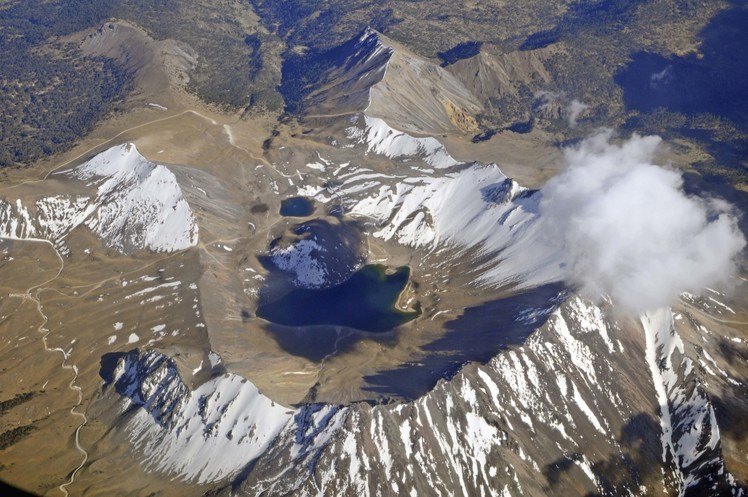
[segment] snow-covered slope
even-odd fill
[[[305,405],[291,409],[277,404],[249,381],[235,374],[182,378],[174,360],[154,351],[132,351],[120,357],[98,408],[119,414],[111,437],[128,439],[134,455],[146,470],[209,488],[222,487],[223,495],[657,495],[740,494],[724,457],[717,413],[697,363],[709,354],[693,347],[680,335],[672,309],[659,309],[632,319],[621,317],[610,300],[595,305],[568,291],[542,307],[522,308],[506,319],[530,323],[538,329],[520,346],[501,351],[485,364],[465,364],[453,377],[439,381],[431,391],[410,402]],[[428,268],[458,265],[469,270],[470,291],[485,285],[530,288],[563,279],[559,255],[546,243],[538,224],[540,194],[521,187],[492,164],[459,163],[433,138],[419,138],[393,129],[382,119],[356,114],[348,123],[345,163],[321,158],[300,192],[361,221],[369,236],[410,248]],[[20,199],[3,204],[1,228],[16,237],[46,237],[62,248],[70,230],[84,225],[122,252],[139,248],[174,251],[197,242],[195,221],[169,169],[147,162],[129,145],[108,150],[80,167],[61,173],[66,181],[82,181],[93,194],[44,198],[29,206]],[[330,279],[319,239],[298,237],[273,244],[266,254],[272,264],[290,274],[296,287],[321,287]],[[359,162],[348,158],[358,151],[370,155]],[[366,167],[380,160],[387,166],[377,169]]]
[[[650,368],[659,405],[662,434],[662,463],[672,461],[675,466],[673,484],[680,495],[687,495],[690,487],[716,494],[724,482],[720,477],[726,473],[720,449],[720,432],[714,410],[695,370],[693,360],[685,355],[684,343],[675,328],[673,314],[670,309],[661,309],[642,315],[641,320],[646,336],[646,358]]]
[[[235,474],[267,450],[277,435],[292,418],[292,413],[263,395],[246,379],[229,374],[214,378],[192,391],[183,382],[173,361],[156,352],[148,352],[141,355],[134,351],[121,358],[112,376],[112,387],[123,397],[118,406],[124,411],[133,407],[137,410],[126,422],[127,435],[134,448],[144,454],[143,462],[152,470],[158,470],[186,480],[202,483],[215,481]]]
[[[312,239],[305,239],[283,248],[277,247],[273,248],[270,253],[270,257],[273,263],[277,268],[292,273],[296,286],[304,288],[321,288],[328,282],[329,276],[324,265],[317,254],[327,250]]]
[[[716,412],[696,364],[707,353],[688,346],[677,330],[672,309],[663,308],[632,319],[620,316],[610,299],[596,305],[569,292],[564,300],[515,313],[511,320],[536,323],[538,328],[522,346],[500,352],[486,364],[467,364],[451,379],[439,381],[431,391],[411,402],[337,405],[312,404],[289,410],[276,404],[241,377],[225,373],[191,389],[170,359],[153,352],[132,352],[121,358],[106,398],[128,414],[118,424],[145,468],[184,480],[224,486],[223,495],[639,495],[742,494],[726,465]],[[389,160],[386,174],[350,162],[323,161],[318,180],[304,185],[304,193],[323,203],[342,204],[344,213],[366,221],[369,235],[410,247],[435,264],[463,263],[475,269],[473,285],[507,285],[529,288],[563,278],[558,255],[545,244],[538,222],[539,193],[523,189],[492,164],[454,162],[436,143],[391,130],[383,121],[363,117],[349,131],[350,145]],[[276,265],[294,275],[298,286],[315,286],[326,278],[315,264],[315,246],[306,239],[290,245],[282,244],[268,254]],[[104,193],[110,173],[104,160],[94,169],[104,178],[96,184]]]
[[[68,252],[65,240],[72,230],[84,225],[101,238],[105,245],[125,253],[141,249],[165,252],[182,250],[197,245],[198,227],[174,175],[165,167],[148,161],[140,155],[132,143],[111,148],[79,166],[56,174],[74,180],[85,182],[88,187],[96,187],[96,191],[90,195],[61,195],[39,198],[28,206],[20,199],[0,201],[0,237],[13,238],[40,238],[52,241],[63,254]]]
[[[123,407],[137,407],[137,412],[124,426],[147,468],[199,482],[226,481],[226,495],[516,495],[702,495],[706,492],[741,495],[722,460],[719,435],[710,401],[692,381],[681,377],[673,355],[679,339],[672,329],[672,312],[667,308],[641,316],[641,322],[614,319],[607,307],[596,306],[573,296],[520,348],[500,354],[486,365],[471,365],[415,402],[377,405],[362,403],[343,406],[313,404],[291,411],[275,406],[249,383],[230,375],[213,379],[191,392],[180,379],[172,363],[159,354],[133,352],[121,359],[113,379]]]
[[[368,152],[373,152],[393,159],[416,156],[420,157],[429,165],[436,168],[446,168],[459,164],[456,160],[452,158],[442,144],[433,137],[418,138],[392,128],[382,119],[362,115],[363,122],[361,127],[352,126],[347,129],[348,138],[366,146]],[[354,122],[359,119],[354,118]]]
[[[341,164],[334,172],[334,179],[315,188],[306,184],[300,193],[314,195],[319,202],[341,202],[348,214],[373,222],[372,236],[422,250],[427,254],[437,256],[447,251],[470,252],[476,261],[479,284],[496,285],[515,283],[527,288],[561,280],[563,276],[559,255],[553,246],[545,243],[536,225],[540,195],[521,186],[503,174],[496,164],[460,163],[452,158],[435,138],[418,138],[392,129],[382,120],[359,115],[352,119],[353,125],[346,130],[352,146],[362,146],[367,153],[380,155],[393,160],[392,173],[384,174],[350,163]]]

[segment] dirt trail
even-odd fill
[[[83,404],[83,390],[77,385],[78,375],[77,366],[67,364],[69,354],[59,347],[49,348],[47,340],[50,331],[45,327],[49,319],[43,311],[39,296],[44,287],[58,278],[64,269],[64,260],[58,250],[50,241],[41,239],[24,239],[21,241],[50,244],[60,262],[60,266],[55,276],[39,284],[30,287],[26,292],[10,294],[9,297],[20,298],[34,302],[38,312],[43,319],[38,328],[39,333],[42,334],[42,341],[45,351],[50,353],[59,352],[63,358],[60,369],[72,371],[73,377],[68,385],[69,388],[77,393],[78,399],[77,403],[70,409],[70,413],[81,418],[82,422],[75,430],[74,439],[76,448],[83,456],[82,460],[70,475],[69,480],[58,487],[65,497],[68,497],[69,493],[66,487],[74,483],[76,475],[84,466],[88,460],[89,454],[80,444],[80,430],[89,422],[85,412],[79,412],[75,410]]]

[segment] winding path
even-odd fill
[[[187,109],[178,113],[152,120],[132,126],[119,132],[113,136],[99,143],[88,148],[74,157],[54,166],[39,179],[25,181],[4,187],[4,190],[8,190],[26,185],[43,182],[62,168],[67,166],[89,155],[98,149],[107,147],[125,134],[140,128],[177,118],[187,114],[193,114],[210,122],[214,125],[218,124],[216,120],[204,115],[197,111],[191,109]]]
[[[681,300],[680,302],[686,307],[700,315],[705,318],[722,324],[733,325],[748,325],[748,322],[745,321],[729,320],[718,318],[706,312],[702,309],[688,302]]]
[[[39,333],[43,334],[42,341],[45,351],[50,352],[58,352],[64,356],[60,368],[73,371],[73,377],[67,387],[76,392],[78,397],[77,403],[70,409],[70,413],[81,418],[82,422],[75,430],[75,447],[83,456],[82,461],[72,472],[68,481],[58,487],[65,497],[70,496],[67,487],[73,483],[77,474],[84,466],[88,460],[89,454],[80,444],[80,430],[89,422],[86,413],[75,410],[83,404],[83,391],[76,383],[78,378],[78,370],[76,365],[67,365],[68,353],[59,347],[53,348],[48,347],[47,337],[51,332],[45,328],[49,318],[44,314],[40,300],[39,295],[45,285],[47,285],[58,278],[64,269],[64,260],[55,246],[49,240],[30,238],[28,239],[13,239],[26,242],[46,243],[51,246],[60,262],[60,266],[55,276],[39,284],[32,286],[24,293],[15,293],[8,296],[31,301],[35,303],[38,312],[42,318],[42,322],[38,328]]]

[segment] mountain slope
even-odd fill
[[[378,2],[116,0],[97,3],[0,1],[0,45],[7,65],[31,71],[6,71],[7,103],[31,101],[50,112],[11,112],[19,140],[38,135],[47,118],[85,128],[99,115],[98,100],[113,102],[134,81],[138,92],[69,156],[27,170],[0,171],[0,475],[43,495],[226,495],[744,496],[748,487],[748,295],[744,270],[727,285],[704,288],[698,274],[729,276],[745,238],[737,231],[741,195],[733,191],[734,206],[701,192],[729,191],[725,177],[697,176],[715,163],[736,165],[729,177],[735,184],[741,155],[740,61],[745,6],[726,1],[489,2],[456,5],[442,0],[383,0]],[[389,310],[414,315],[413,320],[378,334],[357,330],[358,324],[293,326],[271,321],[259,310],[296,289],[331,289],[366,265],[376,265],[377,275],[401,275],[404,284]],[[658,137],[624,139],[599,132],[595,150],[583,136],[600,125],[663,135],[670,147],[653,162]],[[642,302],[661,285],[664,272],[681,277],[666,302],[635,310],[611,282]],[[540,190],[529,190],[509,170],[540,188],[555,170],[582,162],[612,167],[576,168],[587,189],[554,179]],[[52,168],[79,153],[128,139],[136,145],[117,145],[76,167]],[[659,187],[652,169],[666,175],[671,189]],[[283,209],[296,201],[309,209]]]
[[[712,357],[717,344],[697,346],[704,323],[721,313],[685,295],[677,310],[664,308],[632,318],[622,315],[610,299],[595,305],[568,291],[547,300],[546,307],[518,309],[509,319],[536,327],[524,344],[500,352],[485,364],[468,363],[413,401],[384,403],[306,404],[290,409],[278,407],[249,383],[238,389],[233,375],[222,375],[191,389],[167,358],[153,353],[131,353],[121,358],[103,405],[135,408],[136,415],[117,423],[117,430],[133,441],[132,451],[145,467],[187,480],[223,486],[225,495],[291,494],[386,495],[446,494],[561,495],[744,495],[726,463],[721,434],[722,429],[712,397],[723,382],[744,393],[746,367],[730,368]],[[369,219],[371,236],[419,249],[438,266],[438,256],[460,254],[458,264],[475,265],[469,257],[485,261],[471,281],[486,285],[534,286],[561,279],[555,252],[537,252],[537,193],[523,189],[491,165],[444,162],[444,152],[433,143],[387,129],[381,120],[359,116],[340,149],[353,147],[390,161],[396,169],[389,175],[320,158],[322,171],[335,168],[338,183],[300,186],[322,203],[338,202],[349,215]],[[181,454],[220,451],[240,454],[235,458],[214,458],[186,465]],[[722,375],[721,381],[707,379],[707,368]],[[711,302],[728,308],[717,293]],[[252,434],[236,440],[236,433]]]
[[[165,252],[182,250],[197,244],[198,229],[189,206],[183,197],[175,177],[167,168],[147,161],[138,153],[134,145],[129,144],[111,148],[74,169],[55,173],[56,176],[84,183],[86,187],[96,186],[96,192],[89,195],[59,195],[39,198],[26,204],[20,199],[0,200],[0,237],[21,239],[40,238],[52,241],[63,254],[69,252],[64,240],[79,226],[85,226],[101,238],[105,245],[126,253],[142,249]]]
[[[687,393],[693,382],[654,366],[651,371],[632,358],[646,356],[650,365],[672,364],[672,348],[652,346],[679,342],[669,308],[642,316],[643,326],[613,319],[607,310],[571,296],[523,347],[501,354],[485,365],[472,365],[416,402],[373,406],[361,403],[342,408],[329,405],[308,405],[295,410],[293,418],[275,414],[267,399],[246,403],[241,420],[234,406],[241,396],[230,376],[188,391],[165,359],[154,354],[130,355],[122,359],[115,373],[115,389],[143,410],[125,425],[148,467],[207,482],[236,474],[245,463],[249,467],[226,491],[227,495],[291,494],[390,495],[437,493],[532,495],[598,493],[602,494],[693,495],[743,495],[724,466],[714,412],[708,397],[699,387]],[[180,454],[186,450],[207,453],[220,446],[224,452],[236,444],[251,443],[238,458],[200,458],[202,466],[184,466]],[[256,442],[235,435],[249,431],[263,440]],[[669,392],[664,404],[658,405],[656,392]],[[194,423],[207,428],[194,433]],[[205,407],[198,410],[189,407],[196,402]],[[190,445],[178,445],[186,437]]]
[[[359,112],[385,120],[392,126],[410,133],[429,134],[453,131],[470,132],[477,130],[474,117],[482,108],[473,94],[456,78],[438,65],[417,56],[402,46],[369,28],[356,38],[334,51],[341,54],[328,70],[322,73],[312,92],[307,97],[307,114],[315,116],[337,115]]]

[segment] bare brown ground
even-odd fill
[[[377,396],[363,390],[363,376],[396,367],[419,356],[421,346],[439,337],[446,322],[459,316],[464,308],[497,296],[460,287],[460,264],[441,275],[418,253],[368,238],[369,262],[411,266],[413,283],[407,295],[423,304],[423,317],[386,337],[363,336],[345,353],[314,361],[287,353],[277,342],[262,320],[252,317],[258,300],[255,291],[266,272],[257,259],[277,233],[279,201],[316,172],[292,173],[278,162],[266,159],[262,145],[277,125],[273,116],[245,119],[212,109],[181,90],[170,88],[167,100],[156,94],[139,95],[142,101],[169,102],[167,111],[145,105],[111,117],[69,151],[24,169],[0,171],[0,196],[17,197],[76,191],[79,187],[49,175],[54,171],[67,169],[116,144],[132,141],[148,160],[170,165],[197,217],[200,229],[200,246],[184,253],[119,255],[107,250],[83,229],[70,240],[72,254],[59,276],[48,281],[59,269],[59,260],[49,245],[26,242],[2,242],[12,260],[0,261],[0,402],[23,392],[37,392],[33,398],[2,415],[0,432],[31,423],[37,429],[1,453],[0,478],[42,494],[63,495],[59,488],[83,459],[73,440],[82,420],[71,412],[79,398],[70,385],[73,375],[61,368],[62,354],[45,352],[39,328],[47,317],[49,348],[59,347],[70,355],[65,364],[76,365],[83,396],[78,412],[90,412],[101,394],[100,359],[106,353],[126,352],[135,348],[154,348],[175,357],[186,380],[198,383],[206,377],[200,373],[192,377],[210,349],[219,353],[227,370],[246,376],[270,397],[286,406],[303,401],[316,384],[316,400],[341,402]],[[67,490],[78,495],[144,495],[157,490],[166,495],[190,495],[189,486],[163,481],[135,464],[126,443],[99,412],[80,431],[81,446],[89,452],[89,461]],[[543,134],[518,135],[507,132],[475,145],[462,136],[439,137],[456,159],[496,162],[505,173],[527,187],[538,188],[559,171],[561,154]],[[293,123],[279,127],[273,150],[287,147],[285,158],[301,163],[316,152],[332,149],[327,141],[302,136],[303,126]],[[176,278],[183,282],[179,294],[153,304],[126,297],[147,285],[141,278]],[[21,294],[41,282],[38,294],[44,317],[31,300],[8,295]],[[698,151],[668,151],[675,164],[684,163]],[[151,328],[163,324],[176,335],[159,336]],[[193,281],[198,287],[194,295],[184,289]],[[268,205],[266,212],[252,212],[252,206]],[[727,436],[724,443],[738,443],[737,436]]]

